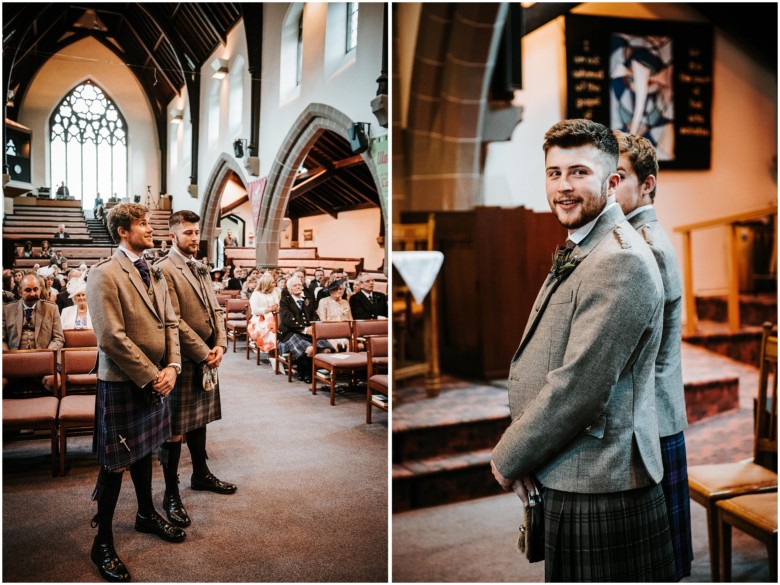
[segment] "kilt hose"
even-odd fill
[[[171,435],[171,420],[170,401],[167,399],[158,404],[146,404],[144,396],[151,390],[140,388],[130,381],[111,382],[98,379],[95,407],[95,426],[93,434],[93,451],[101,464],[111,471],[126,467],[148,455],[167,440]]]
[[[311,346],[313,340],[311,336],[298,333],[294,333],[287,341],[279,342],[279,350],[282,355],[289,353],[294,361],[305,355],[305,350]],[[317,350],[326,349],[334,349],[328,340],[318,340],[317,345]]]
[[[693,556],[691,520],[690,515],[690,499],[688,479],[686,449],[684,435],[680,433],[660,438],[664,476],[661,484],[664,492],[675,560],[675,581],[679,581],[684,577],[690,576]]]
[[[670,582],[674,574],[674,559],[662,486],[658,485],[616,493],[600,494],[571,493],[546,488],[543,495],[545,510],[545,582]]]
[[[171,419],[172,435],[179,435],[205,426],[209,423],[221,419],[221,404],[218,384],[215,389],[207,392],[203,390],[201,366],[183,359],[181,374],[177,378],[175,389],[170,393]]]

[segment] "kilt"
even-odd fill
[[[141,459],[165,442],[171,435],[170,403],[167,399],[159,404],[147,405],[144,400],[144,395],[149,391],[136,386],[132,381],[111,382],[98,379],[95,406],[95,426],[93,434],[93,450],[100,463],[112,471],[125,467]]]
[[[615,493],[593,494],[572,493],[549,489],[544,489],[545,523],[545,582],[670,582],[674,573],[674,559],[662,486],[658,485]]]
[[[200,428],[211,422],[221,419],[221,404],[219,390],[219,385],[213,390],[207,392],[202,389],[202,377],[200,365],[185,360],[181,365],[182,371],[177,379],[175,389],[169,394],[171,411],[171,426],[173,435],[180,435],[189,431]]]
[[[294,361],[305,355],[305,350],[312,345],[312,340],[311,336],[294,333],[287,341],[280,341],[278,345],[281,355],[289,353]],[[317,345],[317,349],[334,349],[328,340],[318,340]]]
[[[686,449],[684,436],[681,432],[675,435],[660,438],[664,475],[661,484],[664,492],[675,560],[675,581],[679,581],[684,577],[690,576],[693,557],[689,486],[688,482]]]

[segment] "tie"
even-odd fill
[[[135,267],[137,268],[147,288],[150,286],[150,272],[148,266],[144,260],[140,258],[134,262]]]
[[[33,308],[29,307],[25,307],[25,319],[28,323],[31,320],[33,311]]]
[[[303,300],[299,299],[296,301],[298,305],[300,310],[303,311]]]
[[[371,293],[369,293],[368,297],[370,302],[373,304],[374,299],[373,298],[373,294]]]
[[[194,277],[197,279],[199,278],[199,274],[195,262],[191,260],[187,260],[187,264]]]

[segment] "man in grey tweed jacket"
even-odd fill
[[[218,368],[227,345],[223,311],[216,298],[210,281],[208,268],[193,258],[200,244],[199,216],[190,210],[180,210],[169,216],[169,229],[174,243],[168,255],[155,264],[164,274],[174,311],[179,319],[179,334],[182,356],[182,374],[172,395],[171,404],[172,436],[160,449],[160,459],[163,467],[166,487],[162,504],[170,522],[185,528],[191,521],[181,499],[178,487],[178,475],[182,436],[186,435],[192,462],[191,488],[225,494],[236,493],[237,486],[220,480],[212,474],[206,462],[206,424],[221,419],[221,404],[219,386],[206,391],[203,385],[202,367]]]
[[[566,251],[558,251],[552,271],[538,295],[510,369],[508,390],[512,422],[493,451],[493,473],[504,489],[516,491],[525,504],[532,481],[541,481],[545,526],[545,575],[547,581],[669,581],[674,564],[661,480],[663,474],[654,393],[654,365],[662,333],[663,284],[651,250],[626,220],[616,201],[618,145],[610,130],[588,120],[566,120],[553,126],[545,135],[546,192],[551,209],[570,235]]]

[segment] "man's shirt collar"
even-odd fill
[[[607,197],[607,202],[604,208],[595,219],[580,227],[573,231],[569,231],[569,235],[568,238],[576,244],[581,243],[588,235],[592,230],[599,218],[609,209],[615,205],[617,205],[615,196],[613,195]]]

